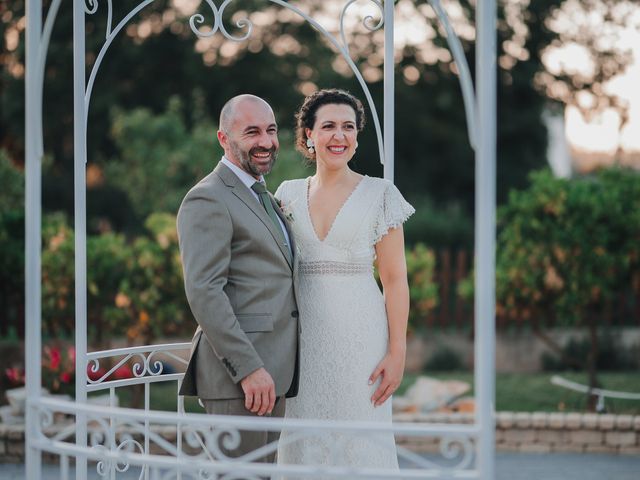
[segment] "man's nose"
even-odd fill
[[[270,135],[266,133],[260,135],[258,143],[259,146],[265,148],[269,149],[273,147],[274,143]]]

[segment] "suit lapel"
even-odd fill
[[[289,239],[290,245],[290,256],[286,256],[288,260],[290,258],[293,263],[293,266],[290,262],[290,266],[293,268],[295,264],[296,257],[295,253],[296,249],[295,241],[293,233],[290,227],[289,221],[286,218],[282,210],[276,200],[274,196],[269,193],[270,198],[275,211],[285,227]]]
[[[293,265],[290,262],[290,257],[287,246],[281,242],[282,233],[277,231],[276,227],[258,200],[254,197],[252,193],[240,179],[223,163],[219,163],[214,170],[227,186],[231,188],[234,195],[241,201],[256,215],[269,231],[289,266],[293,269]],[[281,215],[280,209],[276,206],[276,212]]]

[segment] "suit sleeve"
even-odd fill
[[[215,354],[226,368],[233,382],[237,383],[243,378],[264,365],[254,347],[239,324],[224,289],[228,278],[233,230],[232,220],[226,207],[223,203],[197,188],[187,194],[178,212],[177,225],[187,299],[193,314]]]

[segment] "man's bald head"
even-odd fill
[[[242,94],[234,97],[227,101],[220,112],[219,125],[219,129],[228,134],[232,127],[238,113],[242,110],[243,106],[261,106],[272,112],[270,105],[263,99],[257,96],[249,94]]]
[[[258,179],[269,172],[276,160],[279,146],[277,134],[277,126],[273,111],[267,102],[259,97],[248,94],[242,94],[232,98],[224,106],[221,111],[219,128],[217,135],[219,141],[225,152],[226,158],[233,163]]]

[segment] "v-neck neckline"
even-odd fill
[[[368,176],[364,174],[363,176],[352,190],[340,207],[334,217],[329,229],[323,239],[320,238],[314,225],[310,211],[310,200],[309,196],[310,190],[310,176],[306,178],[305,187],[305,201],[307,216],[313,236],[320,243],[325,243],[330,236],[339,217],[346,206]]]

